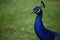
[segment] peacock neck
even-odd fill
[[[41,12],[37,14],[35,22],[35,25],[38,26],[40,26],[40,24],[44,24],[42,22],[42,17],[43,15],[42,10]],[[39,25],[38,25],[38,24],[39,24]]]
[[[45,28],[43,24],[42,19],[43,13],[41,12],[38,14],[37,14],[34,26],[35,26],[36,29],[37,27],[36,31],[37,29],[42,30],[42,29],[45,30]]]
[[[42,11],[38,13],[36,18],[37,18],[41,19],[39,20],[42,21],[42,17],[43,15]]]
[[[42,16],[43,13],[41,12],[37,14],[34,26],[34,29],[38,37],[42,40],[53,40],[55,34],[53,34],[55,33],[45,28],[44,24],[43,26],[42,18],[43,14]]]

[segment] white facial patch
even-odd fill
[[[39,10],[35,13],[39,13],[40,12],[40,8]]]

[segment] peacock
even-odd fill
[[[45,8],[45,5],[43,1],[41,1],[41,5],[39,6],[34,7],[32,13],[37,15],[35,21],[34,25],[34,29],[36,34],[40,40],[54,40],[55,33],[53,31],[46,29],[44,25],[43,24],[42,20],[43,14],[42,8]]]

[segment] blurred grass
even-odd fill
[[[34,24],[35,16],[37,15],[31,15],[31,12],[34,6],[39,5],[40,1],[41,0],[35,1],[37,0],[0,0],[0,40],[38,40],[37,36],[35,35],[34,28]],[[60,1],[58,0],[59,1],[53,0],[54,1],[51,0],[47,1],[49,0],[45,0],[46,8],[44,10],[43,20],[45,27],[49,29],[50,30],[56,31],[60,30]]]

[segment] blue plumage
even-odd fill
[[[33,10],[35,14],[37,14],[35,21],[34,25],[34,29],[36,34],[39,38],[41,40],[53,40],[55,34],[53,34],[55,33],[45,28],[43,24],[42,19],[43,14],[42,10],[41,10],[37,13],[36,13],[39,9],[42,9],[38,6],[33,9]],[[36,9],[37,11],[35,11]]]

